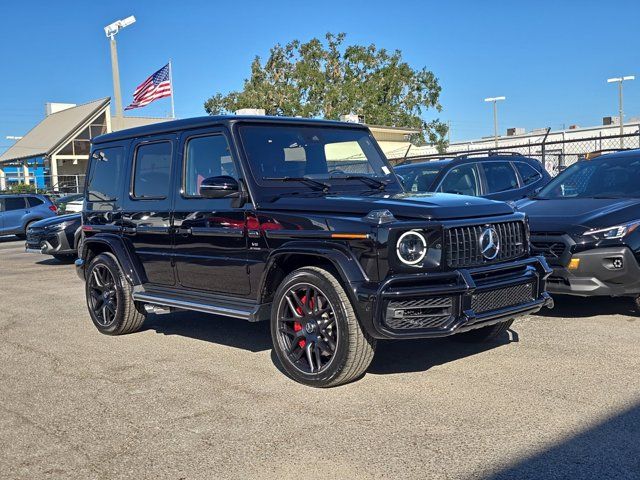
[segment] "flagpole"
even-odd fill
[[[174,120],[176,118],[175,115],[174,96],[174,88],[172,76],[172,63],[170,58],[169,60],[169,76],[171,88],[171,115]]]

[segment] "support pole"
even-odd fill
[[[170,58],[169,63],[169,77],[171,89],[171,116],[174,120],[176,118],[175,116],[174,95],[174,87],[172,73],[172,63]]]
[[[112,71],[114,94],[115,112],[114,117],[118,118],[116,121],[118,129],[122,128],[121,121],[123,113],[121,93],[119,71],[117,48],[115,37],[113,34],[110,38],[111,61],[112,67]]]

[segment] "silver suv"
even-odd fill
[[[6,194],[0,196],[0,235],[16,235],[20,238],[26,238],[26,231],[31,223],[46,218],[57,215],[57,208],[47,196],[36,194]]]

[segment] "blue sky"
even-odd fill
[[[530,129],[549,126],[556,128],[576,123],[583,126],[598,124],[603,116],[617,113],[617,90],[605,81],[607,77],[636,74],[639,80],[625,84],[625,107],[627,118],[640,115],[640,69],[638,41],[639,1],[539,1],[535,2],[441,1],[259,1],[225,2],[203,1],[139,1],[77,2],[59,1],[4,1],[0,48],[3,67],[0,71],[0,152],[10,144],[5,135],[22,135],[43,117],[45,101],[80,103],[112,94],[112,86],[108,43],[102,28],[113,21],[134,14],[139,21],[118,34],[122,91],[126,106],[136,85],[173,58],[176,112],[180,118],[204,114],[203,101],[214,93],[238,89],[249,74],[249,64],[256,54],[266,58],[271,45],[297,38],[304,40],[330,32],[346,32],[348,42],[401,50],[411,66],[430,68],[441,81],[443,110],[437,117],[452,124],[452,140],[463,140],[492,134],[491,107],[483,102],[483,97],[503,95],[508,99],[500,105],[500,130],[516,125]],[[166,116],[171,104],[166,98],[133,113],[144,116]]]

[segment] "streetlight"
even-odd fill
[[[623,136],[624,132],[623,117],[623,82],[626,81],[635,80],[635,76],[625,76],[621,77],[611,78],[607,79],[607,83],[618,83],[619,95],[619,115],[620,137],[620,149],[624,148],[624,140]]]
[[[122,20],[118,20],[107,26],[104,29],[106,35],[110,40],[110,46],[114,92],[115,108],[115,116],[121,118],[123,115],[120,85],[119,70],[115,35],[122,29],[136,22],[135,16],[130,16]]]
[[[497,102],[499,101],[506,100],[506,97],[502,96],[497,97],[484,98],[484,102],[493,102],[494,124],[494,131],[495,147],[498,148],[498,130],[497,107]]]

